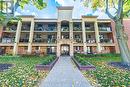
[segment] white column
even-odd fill
[[[101,53],[101,49],[100,38],[98,26],[97,21],[96,20],[94,24],[95,26],[95,35],[97,46],[97,52],[100,53]]]
[[[61,22],[57,22],[57,40],[61,39]]]
[[[74,55],[73,42],[73,22],[71,22],[73,21],[69,22],[70,35],[70,41],[71,39],[70,48],[70,56],[73,56]]]
[[[27,50],[28,54],[30,54],[32,53],[32,44],[33,40],[34,28],[34,18],[31,22],[30,33],[28,46],[28,52]]]
[[[69,26],[70,34],[69,36],[71,37],[69,38],[73,40],[73,22],[69,22]]]
[[[58,57],[59,57],[61,52],[60,53],[61,49],[60,51],[60,45],[59,41],[61,38],[61,22],[57,22],[57,54],[56,52],[57,56]]]
[[[18,53],[18,45],[20,37],[21,32],[21,28],[22,24],[21,21],[18,21],[18,24],[16,32],[15,41],[13,51],[13,55],[17,55]]]
[[[82,21],[82,29],[83,41],[84,46],[83,47],[84,53],[87,53],[87,49],[86,40],[86,34],[85,25],[85,21]]]

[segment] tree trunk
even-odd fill
[[[119,47],[121,56],[122,57],[122,61],[125,63],[130,64],[130,52],[127,44],[128,38],[126,34],[124,33],[124,29],[121,19],[117,20],[119,21],[115,21],[116,35]]]
[[[3,27],[4,26],[0,25],[0,40],[1,42],[2,33]]]

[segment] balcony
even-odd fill
[[[64,35],[66,34],[62,34],[61,39],[69,39],[69,34]]]
[[[3,28],[3,31],[12,31],[13,32],[17,30],[17,26],[13,25],[12,26],[8,26]]]
[[[24,43],[28,43],[29,41],[29,39],[21,38],[20,38],[19,42]]]
[[[57,27],[49,27],[45,30],[48,31],[56,31],[57,29]]]
[[[51,44],[52,43],[56,43],[56,39],[48,39],[38,38],[34,38],[33,42],[36,43],[47,43]]]
[[[53,43],[56,43],[56,39],[49,39],[48,38],[47,43],[51,43],[49,44]]]
[[[74,22],[73,25],[73,31],[82,31],[82,23],[80,22]]]
[[[92,22],[86,22],[85,25],[85,30],[88,31],[94,31],[95,30],[94,27],[94,23]]]
[[[69,27],[61,27],[61,31],[67,31],[68,32],[69,31]]]
[[[1,41],[1,43],[14,43],[15,39],[16,38],[2,38]]]
[[[81,38],[79,39],[80,38],[76,39],[75,37],[74,41],[75,39],[75,42],[79,43],[83,43],[83,40]]]
[[[88,31],[94,31],[94,27],[85,27],[85,30]]]
[[[113,40],[109,38],[102,38],[104,39],[100,39],[100,43],[113,43]]]
[[[45,31],[45,30],[42,26],[40,27],[35,27],[34,30],[37,31]]]
[[[26,22],[28,23],[23,23],[21,29],[21,31],[30,31],[31,23]]]
[[[90,43],[88,44],[92,43],[96,43],[96,39],[86,39],[86,43]]]
[[[106,31],[111,32],[111,30],[112,32],[111,27],[99,27],[99,31]]]
[[[75,27],[74,26],[73,31],[82,31],[81,27]]]
[[[57,29],[57,27],[44,27],[40,26],[42,27],[35,27],[35,31],[56,31]]]

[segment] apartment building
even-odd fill
[[[2,29],[0,29],[0,51],[6,54],[11,54],[15,55],[20,54],[38,54],[42,55],[49,54],[56,54],[57,56],[64,55],[68,55],[73,56],[74,52],[91,54],[102,53],[118,53],[119,51],[115,33],[114,24],[110,19],[97,19],[97,16],[87,16],[83,15],[80,19],[72,19],[72,15],[73,7],[57,7],[58,13],[58,18],[56,19],[44,19],[36,18],[33,16],[21,16],[22,21],[15,22],[13,23],[8,23],[7,27],[2,27]]]

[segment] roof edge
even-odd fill
[[[73,10],[74,7],[72,6],[57,6],[57,9],[60,10]]]

